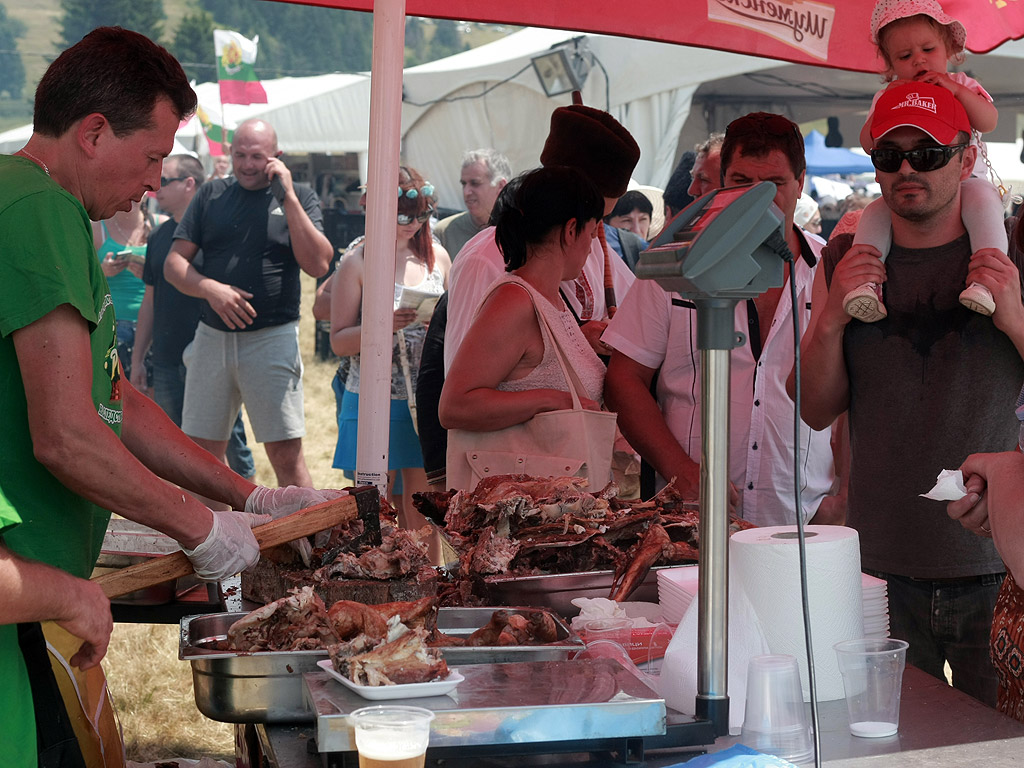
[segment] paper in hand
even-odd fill
[[[962,499],[967,493],[961,470],[943,470],[938,474],[935,486],[929,492],[919,495],[925,498],[941,501],[954,501]]]

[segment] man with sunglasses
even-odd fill
[[[811,325],[803,347],[802,415],[809,424],[822,426],[849,410],[852,457],[848,523],[860,533],[863,567],[887,581],[891,635],[909,641],[908,661],[941,679],[945,661],[951,666],[953,686],[994,706],[998,682],[988,657],[992,611],[1005,569],[992,543],[985,512],[973,509],[955,522],[933,501],[922,498],[941,469],[958,467],[970,453],[1013,450],[1019,428],[1012,409],[1024,375],[1024,308],[1021,301],[1020,265],[996,250],[973,253],[961,217],[960,184],[974,167],[976,148],[969,145],[971,126],[963,107],[948,90],[919,81],[892,85],[876,105],[870,126],[873,160],[884,199],[892,213],[893,246],[884,265],[875,247],[852,244],[852,234],[838,236],[827,245],[815,287]],[[851,318],[842,308],[845,294],[865,281],[882,285],[888,316],[871,324]],[[957,298],[966,281],[984,284],[996,299],[996,312],[989,318],[963,307]]]
[[[291,173],[280,157],[276,133],[267,122],[255,119],[241,123],[231,144],[234,178],[210,180],[200,188],[176,230],[175,240],[164,266],[166,279],[182,293],[205,300],[196,334],[183,359],[187,368],[182,423],[182,431],[223,461],[238,407],[244,402],[257,440],[263,442],[280,486],[312,486],[303,451],[304,422],[301,361],[298,344],[300,269],[315,278],[326,273],[333,248],[324,234],[319,200],[311,187],[293,184]],[[201,268],[192,261],[201,248],[203,255]]]
[[[746,335],[746,343],[731,352],[732,398],[729,453],[732,509],[757,525],[794,524],[793,449],[794,407],[784,387],[793,359],[793,312],[788,281],[795,281],[802,329],[807,326],[814,273],[824,242],[794,226],[795,206],[802,189],[805,170],[804,143],[798,127],[784,116],[753,112],[730,123],[719,149],[722,174],[711,189],[767,181],[776,184],[775,203],[785,216],[785,236],[794,259],[786,268],[786,287],[774,288],[736,307],[735,327]],[[605,382],[606,401],[617,414],[623,436],[658,473],[658,486],[675,477],[675,487],[689,499],[698,497],[702,443],[700,419],[701,381],[695,305],[649,280],[636,280],[602,338],[614,349]],[[835,476],[828,424],[818,432],[801,424],[802,518],[820,523],[841,522],[845,507],[843,497],[830,495]],[[705,195],[710,189],[690,189]],[[650,389],[657,373],[654,395]]]

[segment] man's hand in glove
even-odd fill
[[[316,489],[299,486],[290,486],[273,489],[257,485],[246,500],[245,509],[246,513],[268,514],[275,520],[303,509],[347,495],[348,491],[332,489]],[[292,547],[297,550],[306,566],[310,565],[311,546],[306,536],[290,543]]]
[[[224,511],[213,511],[213,525],[206,539],[194,549],[182,549],[193,565],[196,574],[202,581],[217,581],[236,574],[259,561],[259,547],[251,528],[269,522],[272,518],[267,515],[229,510]]]

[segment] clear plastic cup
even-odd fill
[[[834,645],[843,679],[851,732],[855,736],[873,738],[890,736],[898,732],[902,679],[908,645],[906,641],[890,638],[865,638],[844,641]]]
[[[792,762],[806,761],[814,754],[807,712],[804,704],[797,660],[793,655],[777,654],[754,656],[749,660],[744,717],[741,733],[742,743],[761,752],[774,755]]]
[[[353,726],[360,768],[424,768],[425,754],[429,740],[430,726],[435,714],[424,708],[396,705],[381,705],[362,708],[352,712],[349,716]]]
[[[606,640],[617,643],[628,651],[630,646],[632,630],[632,620],[628,618],[601,618],[588,620],[582,623],[581,630],[584,634],[587,643],[600,640]]]

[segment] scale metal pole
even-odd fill
[[[727,735],[729,727],[729,703],[727,681],[728,639],[729,448],[730,352],[742,339],[734,329],[736,299],[696,299],[698,319],[698,342],[701,364],[701,389],[702,447],[700,477],[700,535],[699,558],[697,678],[696,715],[712,722],[717,735]]]

